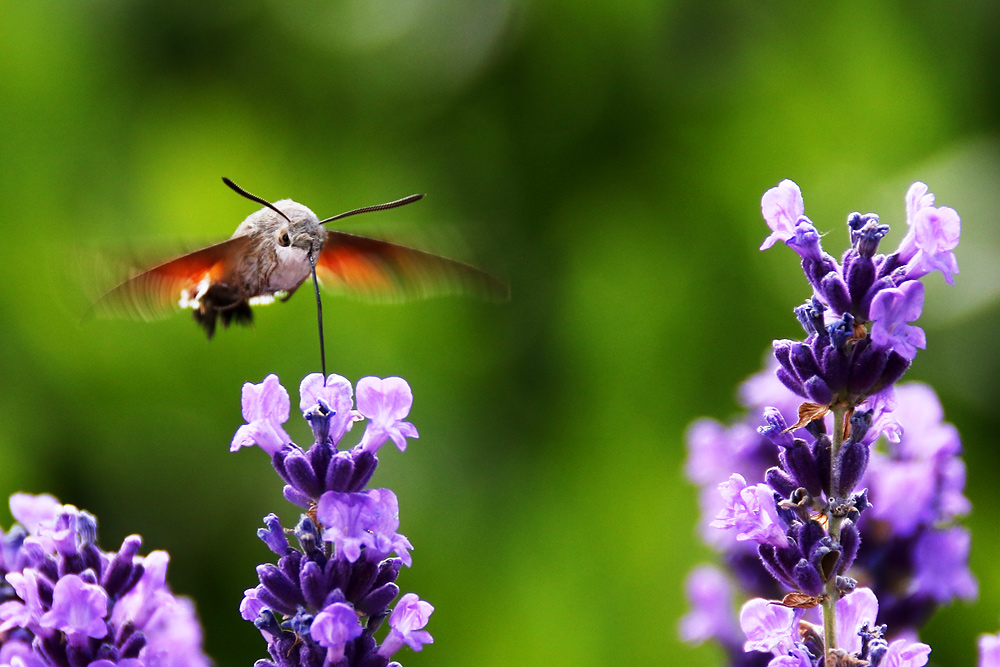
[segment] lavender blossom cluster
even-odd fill
[[[957,430],[943,421],[943,411],[932,389],[920,384],[896,385],[926,341],[923,330],[912,324],[921,314],[925,290],[919,279],[938,269],[950,284],[959,270],[953,251],[959,242],[960,220],[954,209],[936,206],[924,183],[914,183],[905,197],[908,231],[893,254],[878,254],[880,242],[890,229],[874,214],[850,213],[847,223],[851,246],[838,261],[822,249],[818,230],[806,216],[799,186],[786,179],[762,197],[762,213],[772,232],[760,249],[782,241],[798,254],[813,295],[794,312],[805,332],[805,340],[775,340],[770,368],[743,385],[742,398],[748,416],[729,426],[702,419],[689,428],[687,475],[701,490],[704,540],[722,554],[726,572],[710,566],[698,567],[687,580],[692,609],[681,623],[682,636],[688,641],[718,640],[732,664],[779,667],[860,664],[876,667],[919,667],[926,664],[930,647],[913,639],[937,605],[976,597],[976,583],[968,568],[970,536],[956,521],[971,509],[964,495],[965,472]],[[758,596],[743,605],[737,620],[731,605],[735,593]]]
[[[191,601],[173,596],[166,584],[167,552],[155,550],[145,557],[137,555],[143,541],[137,534],[125,538],[118,552],[104,552],[97,547],[97,524],[94,516],[71,505],[63,505],[50,495],[15,494],[10,499],[10,510],[17,523],[7,532],[0,531],[0,667],[207,667],[211,664],[201,649],[201,630]]]
[[[399,533],[398,502],[391,489],[365,489],[376,468],[378,450],[390,440],[403,452],[409,439],[418,437],[417,429],[405,420],[412,404],[411,388],[400,378],[362,378],[357,385],[355,410],[351,382],[338,375],[313,374],[306,376],[300,384],[300,407],[316,439],[307,452],[293,444],[281,425],[289,419],[289,395],[273,374],[259,384],[245,383],[242,394],[243,417],[248,421],[236,433],[230,450],[255,445],[267,452],[284,483],[284,497],[305,511],[293,529],[284,529],[276,515],[268,515],[257,535],[278,558],[276,564],[266,563],[256,568],[260,584],[246,591],[240,609],[243,619],[253,622],[267,641],[270,660],[258,660],[255,667],[383,667],[400,664],[389,660],[404,644],[417,651],[434,640],[423,628],[434,608],[411,593],[402,596],[390,613],[389,607],[400,592],[395,582],[403,564],[411,566],[410,541]],[[337,446],[355,422],[368,420],[359,444],[341,452]],[[379,644],[374,636],[388,616],[389,630]],[[294,534],[298,547],[291,545],[285,533]]]

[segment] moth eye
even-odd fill
[[[277,240],[278,244],[283,247],[288,247],[291,243],[290,237],[286,229],[282,229],[279,233]]]

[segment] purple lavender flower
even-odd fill
[[[728,427],[700,419],[688,430],[688,476],[701,487],[703,521],[714,516],[708,527],[724,529],[734,537],[705,539],[722,553],[734,579],[743,590],[763,597],[744,606],[740,619],[751,655],[773,654],[768,665],[799,666],[867,660],[871,665],[925,665],[929,646],[885,638],[914,632],[936,606],[976,595],[976,583],[968,571],[969,533],[949,523],[968,511],[959,443],[953,427],[943,424],[940,406],[929,388],[895,386],[927,339],[922,329],[911,324],[922,314],[924,288],[917,278],[941,269],[949,283],[957,268],[953,253],[959,237],[959,219],[952,209],[935,208],[924,184],[914,184],[905,198],[910,231],[894,254],[878,254],[879,244],[889,230],[874,213],[851,213],[846,221],[852,246],[837,260],[822,249],[817,229],[805,215],[800,189],[787,179],[765,193],[760,206],[771,232],[761,250],[781,240],[797,253],[813,295],[794,312],[806,334],[805,340],[774,341],[774,368],[744,384],[742,400],[750,411],[748,419]],[[714,632],[735,665],[746,662],[734,654],[726,623],[701,624],[700,635],[689,628],[707,605],[694,578],[689,584],[696,610],[685,620],[685,637],[699,640]],[[861,578],[874,589],[854,589]]]
[[[266,563],[257,567],[259,585],[246,591],[239,610],[243,618],[254,623],[268,643],[269,660],[258,661],[258,667],[283,667],[323,665],[383,667],[404,644],[418,651],[433,638],[423,629],[433,608],[412,594],[403,595],[390,615],[389,607],[400,592],[395,582],[402,565],[411,565],[410,542],[399,533],[398,500],[390,489],[365,489],[377,465],[377,451],[390,440],[404,451],[407,438],[417,438],[416,428],[405,420],[412,404],[412,391],[402,378],[362,378],[355,391],[343,376],[310,374],[300,383],[300,407],[316,438],[307,452],[286,439],[275,449],[272,436],[287,418],[288,396],[272,374],[259,385],[244,385],[244,415],[250,423],[239,430],[233,446],[248,426],[254,429],[249,440],[271,454],[274,468],[285,482],[284,497],[306,510],[293,531],[299,546],[291,546],[276,515],[268,515],[257,535],[278,558],[277,564]],[[359,444],[345,451],[338,448],[355,421],[369,420]],[[379,646],[374,636],[387,617],[390,628]],[[352,396],[356,393],[358,405],[354,410]],[[253,409],[246,409],[248,395]]]
[[[0,573],[8,586],[0,588],[0,665],[22,665],[29,667],[84,665],[91,667],[207,667],[210,663],[201,650],[201,631],[191,602],[174,596],[166,585],[167,553],[157,550],[144,557],[138,555],[142,539],[134,535],[126,538],[118,552],[102,552],[96,545],[96,519],[70,505],[61,505],[50,495],[15,494],[10,501],[11,513],[20,524],[6,534]]]
[[[260,384],[245,383],[242,392],[242,413],[248,423],[239,428],[232,441],[230,450],[235,451],[242,447],[256,445],[272,455],[290,440],[281,425],[288,420],[290,405],[287,392],[280,384],[276,375],[271,374]]]
[[[926,345],[925,334],[921,328],[906,324],[919,318],[922,311],[924,296],[924,285],[916,281],[908,281],[899,288],[882,290],[873,298],[870,310],[870,315],[873,321],[871,338],[875,346],[884,349],[895,349],[903,358],[910,360],[915,356],[917,348],[924,349]]]
[[[692,610],[680,621],[680,635],[685,642],[699,643],[714,637],[728,650],[740,644],[739,631],[733,615],[733,587],[722,571],[715,567],[703,564],[691,572],[686,584],[687,594],[692,604]]]
[[[783,548],[788,546],[787,529],[778,518],[774,497],[774,491],[764,483],[749,487],[741,475],[734,473],[730,479],[719,487],[725,503],[724,509],[710,525],[715,528],[727,529],[732,528],[736,530],[738,540],[752,540],[760,544]]]
[[[991,635],[985,634],[980,636],[978,641],[979,655],[978,667],[1000,667],[1000,634]]]

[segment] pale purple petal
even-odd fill
[[[415,438],[419,436],[413,425],[402,420],[408,415],[413,401],[412,392],[406,381],[398,377],[391,377],[383,379],[369,376],[359,380],[356,390],[357,411],[370,420],[360,445],[368,451],[376,451],[387,441],[391,439],[401,451],[406,450],[406,437]]]
[[[772,489],[764,484],[747,486],[744,478],[738,474],[733,474],[727,481],[719,485],[719,490],[724,500],[724,508],[710,526],[722,529],[736,529],[738,541],[753,540],[761,544],[768,544],[782,548],[788,545],[786,529],[779,519]]]
[[[911,260],[918,250],[916,239],[916,230],[914,225],[918,212],[925,208],[933,206],[935,195],[928,193],[928,185],[918,181],[910,186],[906,195],[906,209],[908,230],[897,251],[900,261],[905,264]]]
[[[959,527],[954,527],[946,530],[927,532],[920,537],[915,549],[915,576],[911,586],[912,592],[931,597],[941,604],[950,602],[955,597],[970,601],[977,596],[978,588],[976,581],[969,569],[968,561],[972,537],[966,529]]]
[[[312,373],[305,377],[300,384],[300,409],[303,413],[315,407],[321,401],[331,410],[335,413],[330,422],[330,428],[329,435],[336,444],[352,426],[354,416],[353,407],[353,389],[350,381],[342,376],[335,374],[329,375],[324,383],[322,374]]]
[[[378,520],[375,500],[367,493],[342,493],[327,491],[320,498],[317,509],[317,518],[325,528],[322,539],[335,545],[337,557],[342,557],[351,562],[357,561],[361,554],[361,547],[375,548],[375,538],[371,530]]]
[[[285,444],[291,441],[281,425],[289,419],[290,403],[287,391],[282,387],[276,375],[270,374],[260,384],[244,383],[242,391],[242,413],[248,423],[238,429],[231,443],[230,451],[235,451],[242,447],[256,445],[272,456]]]
[[[40,626],[57,629],[66,634],[71,644],[84,641],[84,636],[99,639],[106,636],[108,632],[107,624],[104,620],[108,613],[108,595],[100,585],[85,583],[78,575],[63,575],[54,587],[52,608],[41,617]]]
[[[921,328],[906,324],[919,318],[922,311],[924,296],[924,286],[918,281],[907,281],[898,288],[881,290],[873,299],[869,315],[873,321],[871,336],[874,344],[882,349],[892,349],[907,359],[913,359],[917,348],[926,348],[925,334]]]
[[[25,493],[14,493],[9,500],[9,506],[13,518],[25,528],[29,534],[34,534],[41,523],[54,521],[62,506],[54,496],[47,494],[34,495]]]
[[[978,667],[1000,667],[1000,634],[983,634],[978,638],[979,658]]]
[[[915,217],[913,227],[917,251],[907,264],[906,276],[910,278],[918,278],[934,270],[940,270],[949,284],[953,284],[953,275],[959,272],[956,257],[952,251],[959,244],[961,227],[960,219],[956,211],[948,207],[927,207],[920,210]]]
[[[717,639],[725,646],[739,644],[738,631],[733,606],[733,595],[732,584],[722,571],[713,566],[701,565],[696,568],[688,575],[685,586],[688,600],[691,609],[680,621],[679,627],[682,640],[693,643],[700,643],[710,639]]]
[[[760,250],[764,250],[770,247],[777,241],[786,241],[794,236],[794,229],[799,217],[804,215],[804,205],[801,190],[793,181],[786,179],[781,181],[779,185],[768,190],[763,196],[761,202],[762,215],[772,232],[761,245]]]
[[[891,643],[879,667],[922,667],[927,664],[929,655],[931,651],[931,647],[925,644],[904,639],[898,639]]]
[[[772,652],[776,655],[782,655],[791,650],[797,637],[795,630],[795,614],[793,610],[762,598],[754,598],[744,604],[740,612],[740,626],[747,638],[744,647],[744,651]]]
[[[315,642],[327,648],[327,664],[333,664],[343,659],[346,644],[361,635],[363,628],[353,607],[348,604],[337,602],[329,605],[316,615],[310,628],[310,635]]]
[[[878,601],[874,593],[869,588],[859,588],[836,602],[836,639],[838,646],[850,653],[858,653],[861,649],[861,638],[857,633],[866,625],[875,628],[878,611]]]
[[[4,667],[49,667],[46,662],[37,655],[32,648],[30,643],[10,638],[0,644],[0,664]]]
[[[36,620],[29,607],[19,600],[9,600],[0,604],[0,636],[13,628],[21,627],[26,628]],[[1,661],[0,665],[4,665]]]
[[[398,501],[395,495],[390,489],[372,489],[367,492],[374,502],[374,523],[368,528],[374,539],[374,549],[382,554],[387,554],[394,551],[408,568],[412,563],[412,558],[407,550],[413,548],[406,537],[396,532],[399,526],[399,518]]]
[[[788,654],[775,657],[769,662],[767,667],[813,667],[813,662],[808,652],[799,646],[794,646]]]
[[[241,617],[245,620],[252,622],[257,620],[261,612],[266,606],[258,597],[258,587],[244,590],[244,597],[240,604],[240,611]]]
[[[389,617],[390,632],[383,642],[378,651],[380,656],[387,658],[394,654],[404,643],[415,651],[421,651],[423,645],[433,643],[433,638],[429,633],[423,630],[435,608],[425,601],[420,600],[416,594],[408,593],[401,598]]]

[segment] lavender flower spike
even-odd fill
[[[394,609],[389,609],[400,592],[396,580],[403,565],[411,566],[410,541],[399,533],[398,499],[390,489],[366,489],[378,463],[377,451],[389,439],[405,450],[406,438],[417,437],[416,427],[405,421],[413,401],[409,386],[402,378],[363,378],[353,390],[349,381],[338,375],[309,374],[301,381],[299,404],[316,440],[307,451],[288,441],[271,452],[273,466],[285,483],[284,497],[306,509],[292,531],[285,530],[275,514],[268,514],[258,535],[278,561],[257,566],[258,585],[245,591],[239,610],[242,618],[253,623],[265,639],[270,660],[257,660],[256,667],[390,667],[389,658],[405,644],[418,651],[433,639],[422,629],[433,607],[411,594],[400,599]],[[261,385],[249,385],[253,405],[262,405],[246,419],[271,427],[287,418],[287,395],[272,375]],[[360,443],[349,449],[339,449],[353,422],[370,419]],[[390,630],[380,647],[374,636],[388,617]],[[293,531],[297,547],[286,535]],[[351,397],[357,395],[356,411]]]

